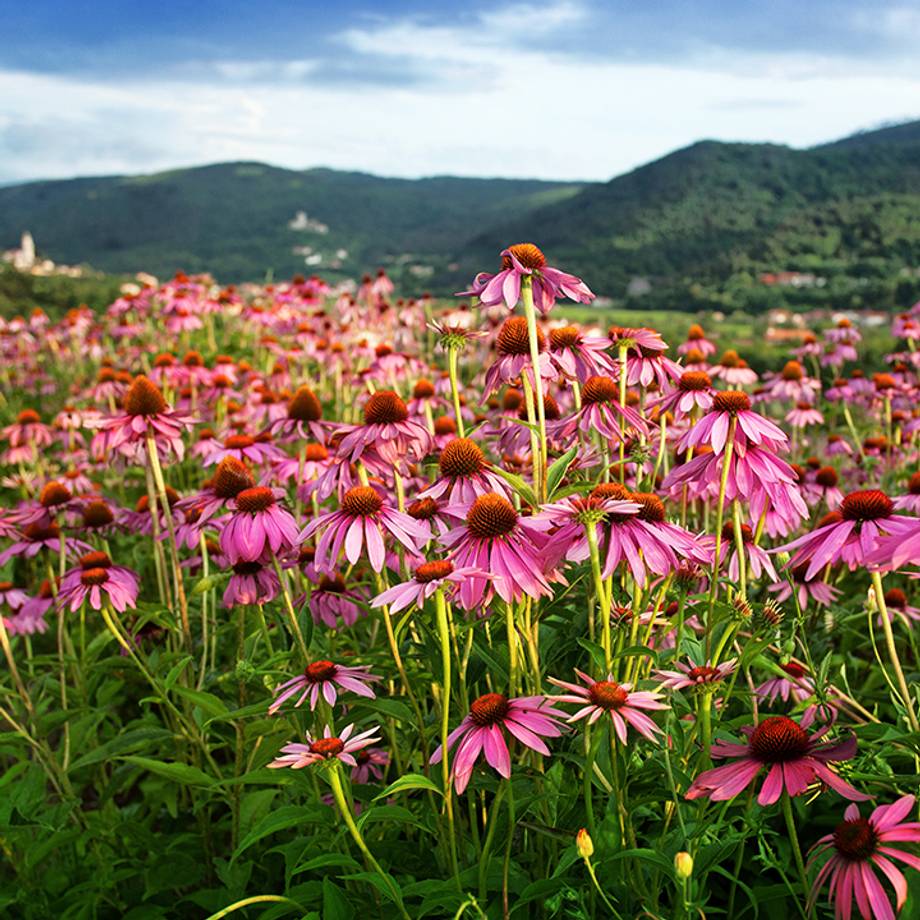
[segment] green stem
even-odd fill
[[[462,416],[458,375],[458,361],[459,349],[452,347],[448,347],[448,363],[449,373],[456,424],[459,437],[465,437],[465,433],[464,424]]]
[[[540,448],[540,473],[538,478],[536,463],[534,471],[534,485],[538,500],[542,502],[546,495],[546,474],[548,455],[546,432],[545,409],[542,377],[540,371],[538,333],[532,287],[532,277],[528,275],[522,279],[521,293],[528,330],[529,343],[539,430]]]
[[[806,870],[796,829],[790,796],[784,791],[781,798],[781,805],[798,872],[801,882],[803,899],[807,900],[809,890]]]
[[[372,868],[379,876],[391,894],[403,918],[410,919],[402,903],[401,895],[392,878],[383,869],[372,854],[355,822],[350,808],[347,801],[345,791],[342,783],[341,768],[338,761],[334,761],[328,775],[331,788],[337,805],[344,821],[354,841]]]

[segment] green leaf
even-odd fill
[[[176,694],[191,701],[207,715],[213,718],[227,716],[228,709],[224,702],[211,693],[177,685],[173,689]]]
[[[577,454],[578,446],[574,446],[552,463],[547,472],[547,495],[551,498],[554,494],[556,489],[564,478],[570,466]]]
[[[394,794],[401,792],[418,789],[422,789],[433,792],[439,795],[443,794],[440,786],[426,776],[418,774],[409,774],[401,777],[392,783],[381,793],[374,797],[374,801],[386,798]]]
[[[191,595],[200,595],[212,589],[219,587],[223,582],[228,580],[231,572],[227,572],[220,572],[203,577],[196,582],[191,591]]]
[[[199,769],[190,765],[181,763],[169,763],[135,755],[123,756],[123,760],[148,771],[182,785],[198,785],[208,787],[214,785],[218,778],[210,776]]]
[[[255,843],[273,833],[298,825],[306,827],[320,818],[323,810],[318,808],[307,808],[300,806],[284,806],[267,815],[261,822],[246,835],[231,858],[231,863],[235,860],[246,850]]]
[[[330,878],[326,877],[323,881],[323,917],[327,920],[351,920],[356,913],[346,898],[342,889],[333,882]]]
[[[535,493],[530,485],[520,476],[503,469],[497,466],[492,466],[491,470],[509,483],[525,502],[532,507],[536,508],[538,504]]]

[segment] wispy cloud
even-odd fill
[[[819,54],[820,35],[802,34],[779,15],[787,0],[776,0],[772,28],[791,32],[787,41],[751,39],[766,24],[752,21],[742,41],[726,20],[686,29],[684,45],[665,54],[650,35],[650,7],[623,3],[620,20],[607,8],[574,0],[541,4],[512,3],[445,15],[433,7],[406,14],[344,15],[296,45],[278,37],[273,52],[254,32],[251,46],[183,44],[181,55],[161,54],[161,67],[44,72],[0,62],[0,181],[75,174],[143,171],[229,159],[259,159],[294,167],[321,165],[407,176],[441,173],[604,179],[702,137],[812,144],[843,135],[858,127],[920,115],[920,72],[868,49],[897,46],[917,24],[908,7],[890,6],[871,32],[859,25],[869,12],[852,4],[827,27],[837,36]],[[688,4],[674,3],[668,36],[682,30]],[[162,36],[152,36],[156,48],[167,47]]]

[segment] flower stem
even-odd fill
[[[462,416],[458,375],[458,363],[459,349],[451,347],[448,350],[448,367],[457,431],[459,437],[465,437],[465,433],[464,424]]]
[[[300,627],[283,571],[276,555],[272,552],[272,561],[283,595],[292,633],[295,637],[305,664],[309,661],[309,655],[303,634]]]
[[[442,589],[438,589],[435,594],[437,625],[439,635],[442,664],[442,694],[440,736],[442,755],[442,778],[444,802],[449,831],[449,848],[452,871],[457,888],[461,888],[457,850],[452,787],[450,780],[450,770],[448,750],[448,741],[451,693],[452,661],[446,598]]]
[[[351,809],[348,804],[342,782],[341,769],[338,761],[334,761],[328,775],[331,789],[337,805],[344,821],[353,839],[372,868],[379,876],[391,894],[399,910],[401,916],[409,920],[409,916],[403,906],[401,896],[399,891],[390,875],[384,871],[371,852],[354,820]]]
[[[781,798],[781,805],[787,829],[803,891],[803,898],[807,900],[808,894],[808,881],[801,849],[798,838],[792,807],[791,798],[788,793],[784,791]]]
[[[542,377],[540,371],[538,333],[532,287],[532,277],[528,275],[522,279],[521,293],[527,325],[536,404],[540,443],[539,477],[537,471],[537,464],[534,465],[534,486],[539,501],[544,501],[546,493],[546,474],[548,455],[546,432],[545,409]]]
[[[913,732],[920,732],[920,723],[914,709],[913,701],[899,658],[885,599],[881,573],[874,570],[871,574],[872,583],[875,589],[876,599],[881,616],[883,632],[885,636],[886,646],[895,675],[902,700],[910,727]]]

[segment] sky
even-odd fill
[[[533,0],[394,2],[390,0],[129,0],[0,0],[0,182],[153,171],[228,160],[257,160],[293,168],[324,166],[395,176],[459,175],[605,180],[702,138],[809,146],[881,124],[920,118],[920,7],[915,0],[651,0]]]

